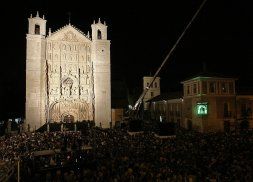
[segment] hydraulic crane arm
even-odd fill
[[[130,112],[130,116],[135,117],[137,117],[134,115],[137,115],[139,111],[140,105],[142,104],[144,96],[145,96],[148,91],[150,87],[153,83],[163,67],[168,60],[172,54],[183,37],[188,29],[189,29],[192,23],[196,18],[200,11],[203,7],[205,4],[207,0],[204,0],[201,4],[198,9],[193,16],[190,21],[187,25],[184,30],[179,37],[167,55],[163,61],[161,65],[155,73],[149,86],[148,86],[144,89],[142,93],[136,102],[134,106]]]

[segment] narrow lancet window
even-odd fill
[[[35,34],[38,35],[40,34],[40,26],[39,25],[35,25]]]
[[[97,38],[100,39],[102,39],[102,35],[100,30],[98,30],[97,34]]]

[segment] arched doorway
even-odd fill
[[[230,129],[231,125],[230,127],[230,122],[227,120],[225,120],[224,123],[224,132],[230,132]]]
[[[187,128],[188,130],[192,130],[192,121],[191,120],[187,120]]]
[[[51,105],[50,108],[49,114],[49,118],[51,122],[63,122],[67,121],[69,122],[74,121],[93,120],[94,116],[93,109],[90,105],[85,102],[73,101],[59,101],[61,102],[56,102]],[[67,116],[70,115],[70,117]]]
[[[73,123],[74,121],[74,117],[75,116],[71,115],[67,114],[69,115],[65,115],[63,119],[63,122],[66,123]]]

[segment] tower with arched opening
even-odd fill
[[[51,33],[51,28],[46,35],[46,21],[43,15],[42,19],[37,12],[36,17],[31,16],[29,19],[29,24],[27,38],[26,75],[26,123],[33,130],[40,127],[47,122],[71,122],[87,120],[94,120],[97,126],[108,127],[111,120],[111,83],[110,79],[111,75],[110,70],[110,42],[107,38],[107,26],[99,21],[91,25],[92,29],[92,36],[91,38],[75,27],[69,24]]]

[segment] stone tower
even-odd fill
[[[143,78],[143,89],[144,91],[146,87],[149,87],[149,89],[143,99],[144,106],[144,110],[147,110],[148,108],[148,103],[145,102],[150,99],[151,99],[156,96],[160,95],[160,77],[156,77],[156,78],[151,86],[150,84],[153,79],[154,78],[150,76],[146,76],[144,77]]]
[[[37,17],[29,17],[29,28],[27,36],[26,80],[26,126],[29,125],[31,130],[35,130],[47,122],[74,122],[79,121],[94,120],[96,125],[105,128],[110,126],[111,118],[111,101],[110,56],[110,42],[107,38],[107,26],[99,21],[91,25],[92,29],[92,38],[90,38],[89,33],[86,35],[80,30],[69,23],[69,24],[51,33],[51,28],[46,36],[46,19],[40,18],[37,12]]]
[[[105,21],[102,25],[99,18],[98,24],[94,22],[91,26],[92,30],[92,60],[94,60],[93,64],[94,72],[94,83],[95,105],[95,121],[100,121],[102,127],[109,127],[109,124],[111,120],[111,84],[110,61],[110,42],[107,38],[107,27],[105,23]]]
[[[43,88],[44,84],[44,77],[43,70],[45,62],[45,46],[46,42],[45,38],[46,32],[46,21],[43,15],[43,19],[39,17],[38,11],[36,16],[28,18],[29,24],[28,33],[26,37],[27,42],[26,63],[26,120],[27,126],[34,129],[40,127],[42,124],[42,122],[45,118],[42,112],[40,111],[44,109],[43,96],[44,92]]]

